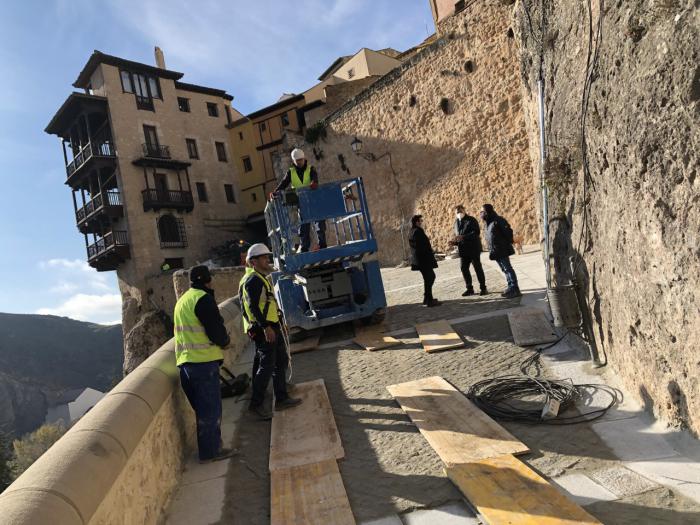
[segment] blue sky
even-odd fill
[[[225,89],[235,97],[234,106],[245,114],[276,101],[283,92],[299,92],[313,85],[318,77],[338,56],[352,54],[363,47],[378,49],[391,46],[401,51],[424,40],[434,29],[428,0],[219,0],[171,0],[165,1],[137,0],[92,1],[78,0],[14,0],[4,3],[0,26],[0,251],[0,312],[56,314],[100,323],[120,321],[120,301],[114,272],[98,273],[87,266],[83,237],[77,231],[58,138],[44,134],[44,127],[72,89],[71,85],[93,49],[152,65],[155,44],[164,50],[167,68],[185,73],[184,81]]]

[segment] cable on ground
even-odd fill
[[[566,425],[590,422],[601,417],[622,399],[622,394],[616,389],[604,384],[574,384],[571,379],[562,380],[548,379],[539,377],[542,366],[540,362],[542,350],[553,347],[566,337],[569,331],[555,342],[538,350],[520,364],[521,375],[506,375],[480,381],[472,385],[465,395],[487,414],[497,419],[530,423],[540,423],[554,425]],[[609,403],[604,407],[575,415],[565,416],[560,414],[573,407],[576,401],[589,399],[599,391],[611,397]],[[552,400],[559,402],[559,412],[554,418],[543,418],[544,407]],[[534,376],[529,371],[533,366],[536,370]]]

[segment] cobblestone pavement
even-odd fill
[[[484,260],[488,286],[493,295],[461,298],[464,287],[457,259],[440,262],[434,294],[446,303],[436,308],[422,308],[422,282],[419,274],[405,267],[382,271],[389,305],[387,326],[402,340],[402,346],[370,353],[346,342],[353,332],[352,325],[340,326],[325,334],[323,341],[336,341],[318,350],[293,356],[293,382],[299,382],[319,378],[324,378],[346,455],[339,465],[354,515],[362,525],[381,518],[383,523],[479,523],[473,513],[465,506],[460,494],[444,475],[440,459],[386,390],[386,385],[438,374],[463,390],[476,381],[493,376],[519,372],[519,364],[533,352],[514,345],[506,313],[520,305],[542,305],[542,265],[539,253],[530,253],[512,258],[525,296],[515,300],[503,300],[499,294],[506,284],[494,263]],[[533,453],[521,458],[537,471],[560,484],[591,513],[607,524],[646,523],[700,524],[700,506],[679,493],[628,470],[589,423],[570,427],[504,423],[505,427],[529,446]],[[201,501],[218,500],[222,506],[220,523],[269,524],[269,476],[267,469],[270,424],[253,420],[243,411],[232,442],[241,449],[241,456],[229,464],[221,494],[204,494]],[[464,348],[431,354],[424,352],[411,326],[418,321],[449,319],[466,344]],[[564,341],[556,351],[553,364],[543,372],[554,377],[566,377],[567,366],[578,363],[586,355]],[[609,418],[630,418],[634,415],[617,409]],[[234,400],[226,400],[227,413],[238,412]],[[250,368],[250,354],[240,364],[240,371]]]

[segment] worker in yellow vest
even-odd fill
[[[292,189],[296,190],[309,188],[314,191],[318,186],[318,174],[314,167],[307,162],[304,151],[300,148],[296,148],[291,152],[292,164],[270,197],[272,198],[291,185]],[[299,234],[301,242],[301,252],[308,252],[311,244],[311,237],[310,232],[311,224],[313,224],[319,241],[319,249],[326,248],[326,225],[324,220],[311,223],[301,223],[299,229]],[[299,220],[303,221],[302,216]]]
[[[200,464],[232,457],[237,451],[222,447],[221,432],[222,405],[220,389],[219,368],[223,360],[223,349],[231,342],[216,302],[213,290],[209,287],[211,280],[209,269],[205,266],[195,266],[189,271],[191,288],[177,300],[174,312],[174,323],[176,363],[179,368],[181,384],[186,396],[196,415],[198,449]]]
[[[272,377],[275,400],[275,410],[283,410],[300,404],[301,400],[290,397],[287,392],[286,375],[288,364],[288,356],[285,341],[281,330],[278,306],[274,296],[272,285],[267,277],[273,269],[270,250],[262,242],[249,247],[246,258],[247,268],[239,286],[239,294],[244,330],[255,343],[256,356],[253,371],[252,395],[249,410],[265,421],[273,416],[264,408],[263,401],[270,380]]]

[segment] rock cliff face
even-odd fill
[[[0,432],[18,436],[33,430],[43,423],[47,409],[47,398],[38,385],[29,385],[19,381],[5,374],[0,373]]]
[[[626,3],[519,0],[514,7],[516,38],[519,45],[524,104],[534,167],[538,158],[537,87],[541,59],[545,89],[547,162],[546,177],[550,189],[556,247],[557,281],[566,281],[573,270],[585,292],[597,348],[651,411],[677,426],[700,430],[700,285],[700,180],[698,176],[700,151],[700,21],[697,2],[660,0]]]
[[[470,214],[477,215],[482,204],[490,202],[507,218],[525,242],[539,242],[528,151],[528,142],[521,105],[517,47],[510,30],[511,8],[496,0],[474,3],[461,13],[442,22],[439,28],[440,39],[379,80],[327,118],[327,138],[315,144],[316,158],[311,145],[305,146],[312,163],[317,166],[322,180],[362,176],[366,187],[374,229],[380,246],[380,262],[394,265],[407,256],[406,240],[412,214],[420,213],[425,216],[426,229],[436,250],[444,251],[453,237],[454,205],[464,204]],[[355,155],[350,146],[355,137],[363,142],[362,155]]]

